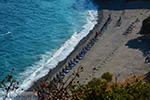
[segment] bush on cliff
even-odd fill
[[[150,35],[150,16],[148,17],[147,18],[143,20],[142,24],[142,28],[141,29],[140,34],[145,35]]]
[[[108,82],[112,81],[113,74],[112,74],[108,72],[104,73],[101,77],[101,78],[106,80]]]
[[[117,85],[119,84],[108,85],[108,82],[104,81],[106,80],[102,80],[99,78],[95,78],[91,81],[87,83],[89,84],[79,85],[77,87],[73,86],[72,90],[71,88],[72,96],[73,100],[150,100],[150,83],[147,82],[147,83],[137,79],[131,83],[127,83],[127,85]]]

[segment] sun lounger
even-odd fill
[[[79,56],[82,57],[86,54],[83,54],[79,53]]]
[[[53,81],[57,83],[59,80],[58,79],[54,77],[53,80]]]
[[[67,73],[71,70],[62,69],[62,72]]]
[[[76,65],[71,62],[70,63],[69,61],[68,66],[72,67]]]
[[[68,70],[72,69],[72,67],[70,66],[66,66],[65,69]]]
[[[77,64],[79,61],[79,60],[74,58],[74,60]]]
[[[82,51],[84,54],[87,53],[88,50],[86,50],[82,49]]]
[[[76,58],[80,60],[84,57],[81,56],[78,56],[77,54]]]
[[[58,75],[64,76],[67,74],[63,72],[59,72],[61,73]]]

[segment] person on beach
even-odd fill
[[[111,15],[109,13],[109,19],[111,19]]]
[[[135,22],[139,22],[141,21],[137,18]]]
[[[121,18],[122,17],[120,17],[117,22],[117,26],[121,26],[122,21]]]
[[[96,32],[96,36],[98,36],[98,32]]]

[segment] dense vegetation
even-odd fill
[[[75,100],[150,100],[150,83],[146,82],[142,82],[142,81],[137,79],[131,83],[129,83],[126,85],[122,85],[114,84],[110,86],[108,86],[108,82],[99,78],[95,78],[88,83],[89,84],[81,85],[72,85],[71,90],[72,88],[72,94],[73,92],[72,98]]]
[[[150,16],[148,17],[147,18],[143,20],[142,24],[142,28],[141,29],[140,34],[146,35],[150,35]]]
[[[150,100],[150,84],[147,80],[147,82],[143,82],[142,80],[136,78],[136,80],[130,83],[128,83],[125,85],[120,85],[117,83],[113,83],[109,81],[112,81],[113,74],[107,72],[102,75],[101,78],[94,78],[86,84],[79,84],[79,81],[75,81],[76,77],[80,77],[80,72],[84,71],[82,66],[78,68],[78,71],[73,73],[66,81],[67,82],[62,82],[62,80],[59,80],[59,82],[54,84],[55,83],[51,83],[47,84],[42,80],[40,84],[38,83],[34,83],[37,84],[37,90],[34,90],[35,94],[39,99],[37,100],[52,100],[50,99],[61,100],[69,99],[78,100],[129,100]],[[5,93],[6,98],[2,98],[7,100],[7,96],[8,92],[12,91],[16,91],[18,88],[19,82],[14,79],[12,73],[11,73],[3,80],[0,83],[0,87],[6,94]],[[7,85],[5,83],[6,81],[10,83],[11,84]],[[11,69],[14,70],[14,69],[15,68]],[[95,70],[95,69],[96,68],[92,69]]]

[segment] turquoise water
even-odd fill
[[[96,23],[96,15],[97,17],[96,8],[91,4],[90,0],[4,0],[0,2],[0,60],[0,74],[3,76],[0,76],[1,81],[5,76],[11,72],[12,66],[16,69],[13,73],[14,77],[15,78],[20,81],[21,85],[20,86],[26,89],[33,83],[25,77],[25,75],[29,76],[31,79],[36,80],[41,77],[47,74],[50,69],[55,67],[58,63],[60,61],[66,58],[66,57],[74,48],[80,40],[88,34],[89,30],[93,28]]]

